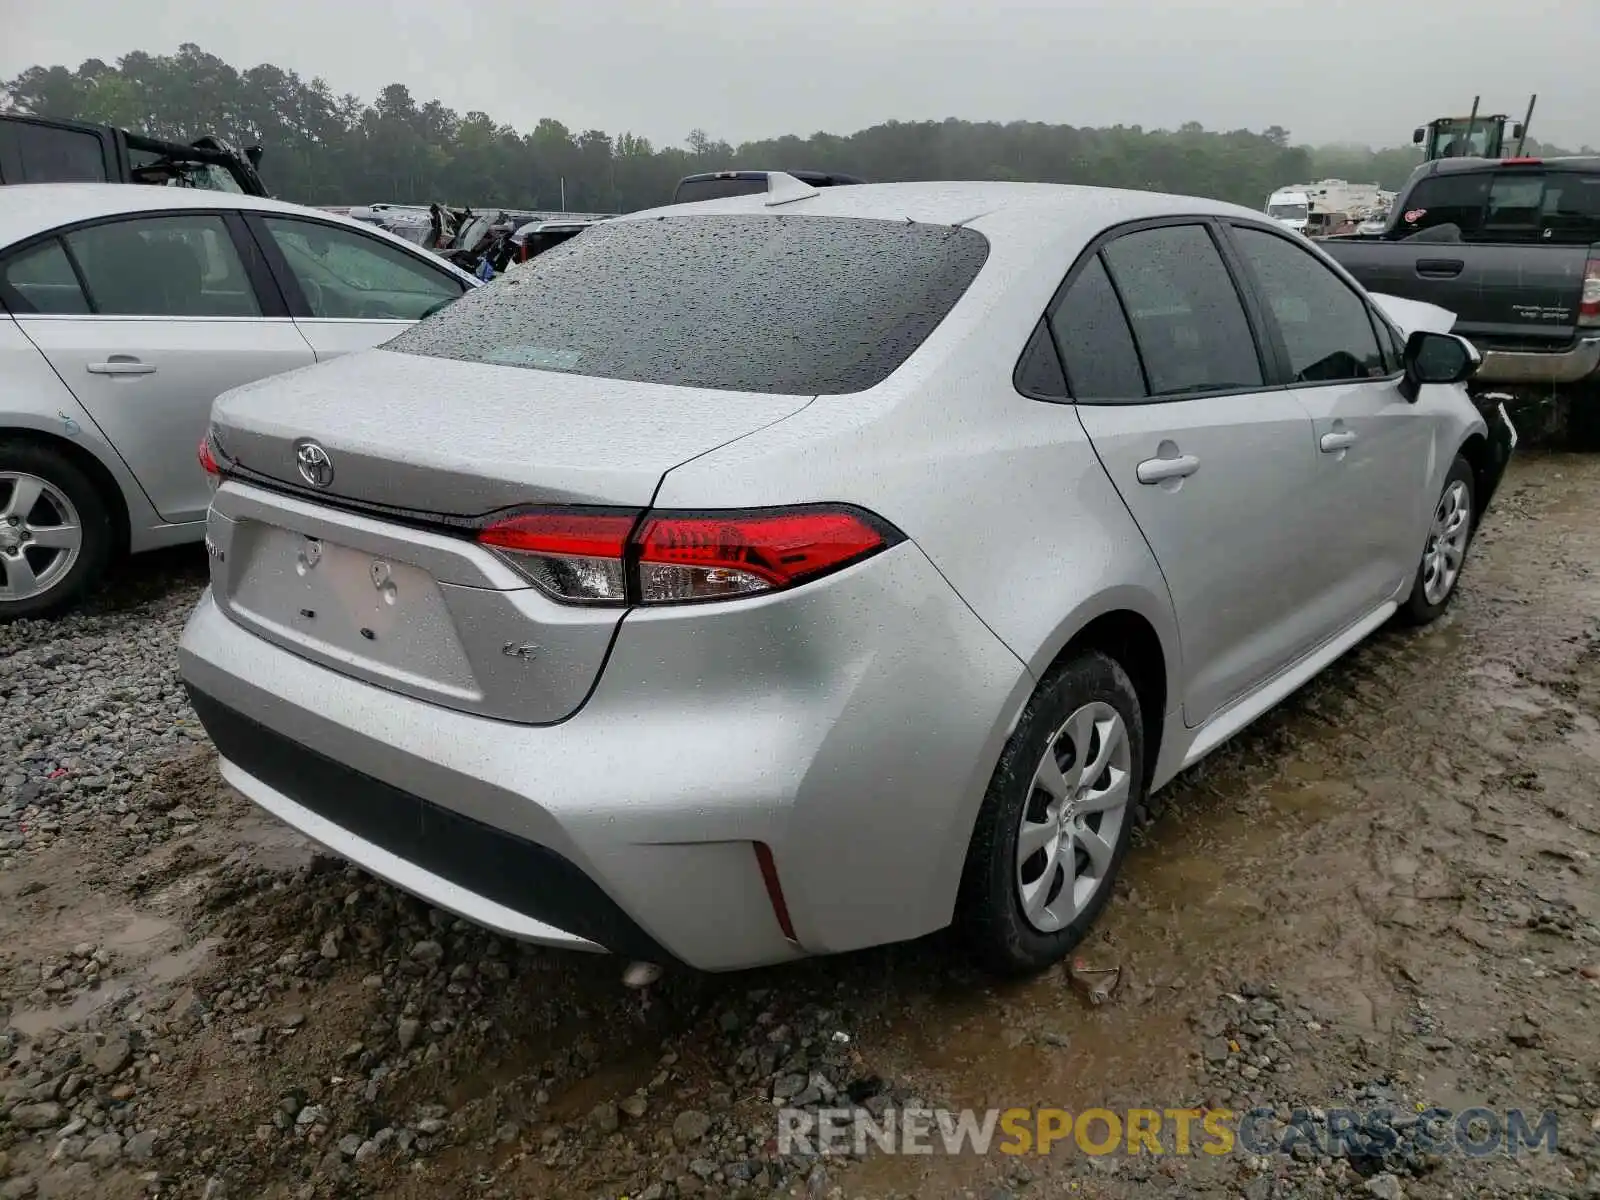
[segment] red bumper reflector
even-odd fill
[[[770,849],[765,843],[757,842],[753,843],[761,872],[771,905],[781,930],[786,938],[791,941],[798,941],[781,887],[774,859]]]

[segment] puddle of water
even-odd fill
[[[246,856],[252,865],[275,870],[288,870],[302,865],[315,851],[313,843],[290,827],[251,805],[249,816],[239,821],[230,832],[230,840],[235,844],[234,855]]]
[[[80,1026],[127,987],[163,986],[174,983],[192,974],[205,964],[219,943],[218,939],[207,938],[189,947],[180,946],[155,954],[142,963],[137,970],[102,979],[98,987],[80,994],[66,1005],[14,1010],[9,1019],[10,1026],[33,1039],[48,1031],[64,1031]],[[159,918],[140,916],[119,932],[105,937],[105,945],[122,955],[148,953],[163,940],[175,937],[178,931],[174,925]]]
[[[15,1010],[9,1020],[10,1027],[33,1039],[47,1032],[59,1032],[77,1027],[110,1001],[125,984],[127,980],[105,980],[99,989],[82,993],[66,1006]]]
[[[138,915],[121,931],[108,934],[105,939],[106,946],[116,952],[126,954],[137,954],[151,949],[154,942],[177,933],[176,927],[172,922],[150,915]]]
[[[198,971],[209,959],[220,942],[218,938],[206,938],[190,947],[173,951],[157,957],[145,965],[142,972],[143,978],[150,983],[160,985],[173,983]]]
[[[1295,785],[1269,787],[1265,795],[1270,807],[1281,814],[1295,814],[1313,821],[1328,817],[1359,802],[1361,798],[1359,791],[1351,785],[1318,778]]]

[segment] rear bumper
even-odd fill
[[[663,950],[581,871],[549,849],[431,803],[298,744],[190,686],[190,701],[219,751],[226,780],[268,810],[342,856],[412,892],[435,898],[445,908],[518,939],[583,950],[609,949],[657,962],[665,957]]]
[[[519,725],[444,708],[340,674],[261,638],[229,619],[206,594],[189,621],[180,648],[180,671],[223,758],[223,773],[242,793],[330,849],[443,908],[521,940],[726,970],[911,938],[949,923],[973,819],[1011,719],[1031,689],[1024,666],[977,620],[912,543],[787,595],[715,606],[629,613],[590,701],[556,726]],[[762,875],[754,844],[769,846],[796,936],[784,936]]]
[[[1582,381],[1600,370],[1600,336],[1581,338],[1566,350],[1555,352],[1514,351],[1483,349],[1483,362],[1473,378],[1476,382],[1506,384],[1564,384]]]

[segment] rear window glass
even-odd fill
[[[386,343],[388,349],[420,355],[650,383],[775,394],[840,394],[866,390],[889,376],[930,335],[972,283],[988,255],[988,241],[975,230],[950,226],[850,218],[765,215],[723,215],[621,221],[600,225],[532,260],[525,269],[478,290]]]
[[[768,190],[768,180],[763,177],[751,178],[719,178],[685,181],[680,183],[674,195],[674,203],[688,203],[730,197],[764,193]]]

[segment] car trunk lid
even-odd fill
[[[421,514],[466,517],[512,506],[547,503],[646,505],[666,470],[800,410],[810,397],[757,394],[659,385],[395,353],[379,348],[250,384],[222,395],[214,405],[212,426],[220,451],[249,475],[331,503],[343,501]],[[329,482],[316,487],[301,473],[297,453],[305,440],[314,441],[329,458]]]
[[[548,504],[647,508],[665,471],[804,408],[808,397],[757,395],[634,383],[374,351],[227,392],[214,407],[212,436],[228,475],[213,503],[208,530],[214,596],[233,620],[294,653],[378,686],[452,708],[532,725],[560,721],[578,708],[593,687],[624,609],[559,604],[470,534],[479,517],[498,510]],[[324,454],[303,474],[300,451],[310,439]]]

